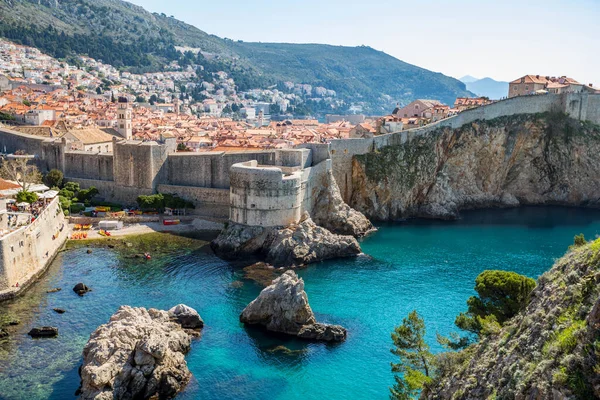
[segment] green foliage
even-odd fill
[[[65,215],[67,215],[66,213],[69,209],[72,203],[70,198],[68,198],[62,195],[59,195],[59,200],[61,208],[65,211]]]
[[[161,210],[164,206],[164,198],[162,194],[154,194],[152,195],[140,195],[136,200],[139,207],[143,210]]]
[[[513,272],[494,270],[486,270],[477,277],[475,289],[479,295],[470,297],[467,301],[468,311],[458,315],[455,321],[456,326],[463,330],[477,334],[488,334],[497,331],[499,327],[525,307],[529,300],[530,295],[535,286],[535,280]]]
[[[73,182],[67,182],[66,184],[65,182],[64,189],[65,189],[74,193],[78,193],[80,191],[80,187],[79,183]]]
[[[70,200],[74,198],[75,194],[74,192],[69,190],[65,188],[64,188],[59,191],[59,195],[64,198]]]
[[[61,187],[63,182],[64,177],[62,172],[56,169],[52,169],[44,176],[43,181],[48,187]]]
[[[139,196],[136,200],[139,207],[143,210],[153,210],[160,211],[167,207],[175,209],[194,208],[193,202],[192,203],[172,194],[165,194],[157,193],[159,194],[147,195],[143,195]]]
[[[434,357],[430,351],[428,346],[424,339],[425,333],[425,327],[424,320],[420,317],[416,311],[412,311],[403,321],[401,325],[396,327],[391,336],[394,346],[391,352],[400,358],[399,363],[392,363],[392,373],[401,375],[394,375],[396,383],[390,390],[392,399],[411,399],[432,380],[431,376]]]
[[[16,194],[16,198],[17,202],[25,202],[30,204],[35,202],[37,201],[39,197],[36,193],[22,190]]]
[[[588,243],[587,242],[582,232],[574,237],[574,243],[571,247],[571,248],[575,248],[583,246]]]
[[[14,121],[15,119],[16,118],[12,115],[4,112],[0,112],[0,120],[9,121]]]
[[[100,193],[99,192],[96,188],[92,186],[91,188],[85,189],[80,190],[77,194],[77,197],[80,202],[84,202],[90,200],[95,196]]]

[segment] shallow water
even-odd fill
[[[456,314],[465,309],[465,300],[472,295],[475,277],[484,269],[505,269],[536,277],[551,267],[553,261],[564,253],[576,234],[583,232],[590,239],[600,233],[600,211],[543,207],[469,212],[456,222],[422,221],[383,225],[378,232],[361,242],[367,256],[321,263],[299,271],[304,280],[311,305],[319,320],[345,325],[349,332],[348,341],[337,345],[318,344],[267,335],[257,329],[246,329],[238,321],[239,312],[259,293],[261,287],[249,280],[239,289],[230,284],[243,278],[242,272],[215,257],[204,249],[183,250],[154,258],[148,262],[137,259],[126,259],[111,249],[95,249],[91,255],[83,248],[61,253],[45,277],[22,298],[0,306],[0,316],[15,315],[21,319],[21,325],[11,328],[11,341],[0,345],[0,399],[71,399],[79,383],[77,372],[83,347],[92,330],[108,320],[121,304],[167,309],[178,303],[185,303],[199,311],[206,323],[202,340],[195,341],[187,359],[194,378],[180,399],[324,399],[386,399],[393,380],[388,364],[392,362],[390,332],[411,310],[416,309],[425,318],[429,344],[439,352],[434,333],[446,334],[454,330],[453,323]],[[32,340],[26,334],[31,326],[56,325],[61,335],[55,339]],[[71,289],[80,280],[94,289],[83,297],[78,297]],[[288,353],[270,351],[281,344],[294,351]],[[68,311],[60,316],[51,310],[56,306]],[[60,286],[63,291],[48,294],[45,290]]]

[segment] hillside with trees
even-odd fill
[[[250,43],[219,38],[164,14],[151,13],[138,6],[119,0],[0,0],[0,35],[16,43],[36,47],[54,57],[64,59],[76,55],[86,55],[119,68],[137,72],[161,71],[171,61],[184,61],[185,55],[176,50],[175,46],[185,46],[200,49],[210,67],[222,68],[244,87],[265,88],[286,81],[324,87],[335,90],[341,99],[363,105],[366,112],[380,113],[386,111],[397,102],[407,103],[416,98],[432,98],[451,104],[457,96],[472,95],[461,81],[401,61],[385,53],[365,46],[351,47],[312,44]]]

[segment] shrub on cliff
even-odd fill
[[[475,289],[479,295],[470,297],[467,301],[468,311],[457,316],[455,323],[460,329],[480,335],[487,332],[497,330],[499,324],[500,326],[515,315],[525,307],[536,284],[535,280],[513,272],[494,270],[488,270],[481,273],[476,279]]]

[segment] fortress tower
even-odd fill
[[[132,107],[127,98],[123,97],[118,97],[118,106],[117,110],[118,116],[118,123],[117,130],[123,138],[127,140],[131,140],[133,136],[132,133]]]

